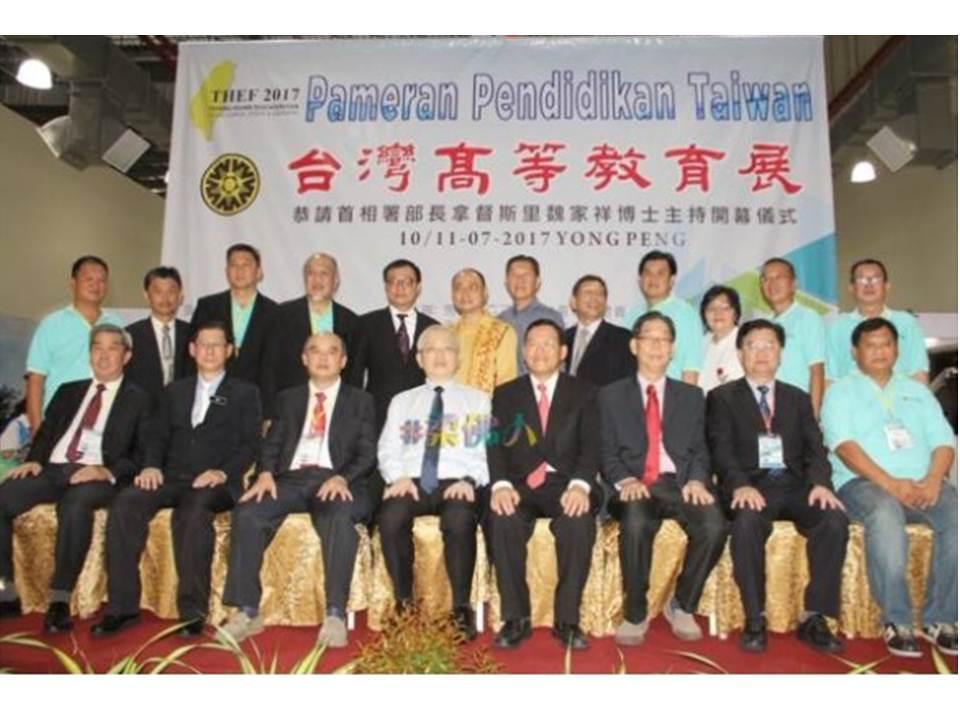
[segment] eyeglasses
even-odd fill
[[[662,336],[640,335],[637,339],[641,342],[652,345],[667,345],[673,343],[673,338]]]
[[[871,286],[883,284],[884,280],[882,276],[876,275],[874,276],[862,276],[855,278],[854,283],[861,286]]]
[[[727,305],[719,304],[713,305],[713,304],[706,307],[706,312],[711,313],[729,312],[733,309],[731,305]]]
[[[217,350],[226,347],[227,343],[221,342],[196,342],[195,345],[201,350]]]
[[[756,352],[764,350],[772,350],[779,346],[775,343],[770,341],[755,341],[753,342],[748,342],[744,344],[744,349],[752,352]]]

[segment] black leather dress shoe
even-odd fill
[[[467,642],[472,641],[477,635],[475,615],[472,609],[468,606],[461,606],[453,609],[453,621],[455,625]]]
[[[0,618],[11,617],[18,617],[22,615],[21,599],[17,598],[16,599],[7,601],[0,601]]]
[[[182,623],[186,622],[187,624],[177,630],[176,635],[180,637],[195,637],[201,635],[205,625],[205,618],[195,618],[191,620],[181,618],[180,622]]]
[[[570,647],[574,650],[585,650],[589,648],[589,643],[579,626],[575,624],[559,623],[555,623],[552,632],[553,636],[558,639],[565,648]]]
[[[70,608],[68,603],[64,602],[52,602],[49,606],[44,619],[43,628],[45,633],[52,634],[56,634],[66,632],[73,628],[73,622],[70,615]]]
[[[843,642],[831,632],[825,618],[819,614],[813,614],[797,627],[797,638],[818,652],[837,653],[842,651],[844,647]]]
[[[758,653],[763,652],[767,649],[767,635],[765,618],[758,620],[748,620],[746,626],[741,635],[738,643],[741,650]]]
[[[532,631],[529,617],[518,620],[509,620],[504,623],[499,632],[495,635],[493,643],[495,647],[505,649],[511,649],[520,645],[523,641],[531,636]]]
[[[140,618],[139,613],[124,615],[107,615],[98,623],[92,626],[90,630],[91,634],[96,637],[103,637],[113,635],[139,622]]]

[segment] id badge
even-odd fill
[[[783,452],[782,439],[778,434],[762,434],[758,436],[758,449],[759,467],[762,469],[781,469],[785,468],[783,460]]]
[[[913,442],[908,430],[898,422],[894,421],[885,424],[884,429],[887,439],[889,449],[894,452],[904,450],[908,450],[913,448]]]
[[[322,436],[309,436],[301,439],[298,447],[296,456],[298,466],[313,465],[318,465],[323,440]]]
[[[82,460],[84,465],[102,465],[102,433],[96,431],[91,429],[83,429],[81,433],[78,449],[82,454]]]

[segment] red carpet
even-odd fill
[[[693,653],[713,661],[729,673],[850,673],[851,668],[835,657],[817,654],[790,635],[771,634],[768,652],[758,657],[738,651],[735,636],[723,641],[709,637],[698,643],[685,643],[674,638],[662,617],[654,620],[644,646],[622,650],[627,673],[719,673],[707,663],[675,653]],[[0,637],[23,632],[61,649],[102,673],[118,660],[139,650],[146,641],[172,624],[144,612],[142,623],[114,638],[103,640],[91,638],[89,628],[95,620],[79,621],[71,635],[50,637],[41,634],[42,614],[0,621]],[[317,632],[314,628],[271,628],[243,645],[256,666],[269,669],[276,654],[278,672],[286,672],[310,650]],[[546,629],[539,629],[520,649],[512,651],[491,650],[491,655],[505,673],[536,673],[555,674],[564,672],[565,653]],[[921,644],[925,657],[913,661],[889,656],[880,640],[849,640],[843,659],[861,665],[883,659],[873,670],[877,673],[933,673],[937,671],[927,643]],[[0,642],[0,668],[19,673],[64,673],[64,668],[50,650],[16,647]],[[572,673],[608,674],[617,672],[622,662],[612,638],[592,639],[590,650],[572,653]],[[199,648],[186,654],[181,661],[204,673],[240,673],[237,658],[225,652]],[[376,635],[365,628],[361,612],[348,649],[326,651],[317,672],[331,672],[352,660],[359,643],[370,641]],[[174,637],[155,642],[139,655],[140,660],[163,656],[191,642]],[[491,636],[489,629],[466,649],[490,647]],[[945,657],[950,672],[957,673],[957,658]],[[190,672],[187,668],[173,667],[167,672]],[[258,648],[263,661],[258,661],[253,646]]]

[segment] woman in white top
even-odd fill
[[[744,377],[744,372],[737,354],[736,344],[737,330],[741,315],[741,307],[738,293],[733,288],[717,285],[710,288],[704,295],[700,305],[700,316],[707,330],[704,339],[704,362],[698,383],[705,393],[721,384]]]

